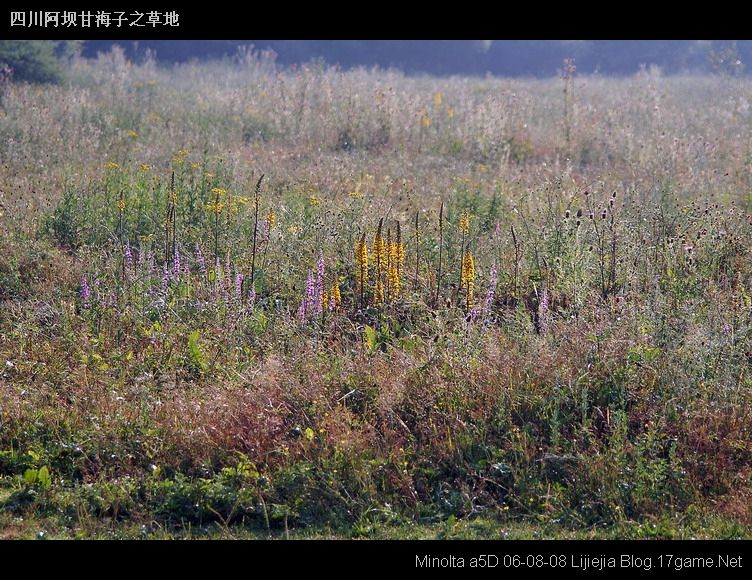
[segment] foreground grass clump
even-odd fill
[[[72,64],[69,85],[43,92],[21,84],[6,87],[0,124],[4,157],[0,273],[0,526],[8,536],[32,536],[37,526],[59,536],[200,536],[531,537],[749,537],[752,450],[750,355],[752,222],[744,139],[720,138],[747,117],[743,81],[660,77],[654,70],[623,81],[572,77],[551,82],[406,78],[394,73],[313,69],[279,72],[267,56],[247,55],[237,63],[161,70],[149,62],[135,66],[116,53]]]

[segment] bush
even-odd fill
[[[37,83],[59,82],[63,76],[61,57],[67,56],[76,50],[79,44],[74,41],[17,40],[0,40],[0,70],[5,66],[10,68],[15,80]]]

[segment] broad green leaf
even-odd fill
[[[369,352],[371,352],[376,349],[377,343],[377,332],[372,326],[366,325],[364,329],[364,335],[365,343]]]

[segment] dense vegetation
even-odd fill
[[[412,78],[393,72],[340,71],[319,66],[280,71],[269,56],[247,52],[234,63],[159,68],[151,60],[135,65],[118,52],[70,61],[67,84],[43,88],[3,81],[0,120],[0,535],[127,535],[263,534],[414,535],[409,526],[421,524],[429,535],[687,536],[738,537],[750,534],[752,291],[752,190],[749,81],[728,77],[662,77],[655,68],[623,80],[578,76],[569,62],[562,77],[542,81]]]

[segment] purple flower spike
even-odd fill
[[[87,277],[83,276],[81,280],[80,289],[80,296],[83,304],[86,309],[90,306],[91,294],[91,289],[88,283]]]
[[[240,302],[242,298],[242,288],[244,277],[242,273],[236,271],[235,280],[235,287],[236,299]]]

